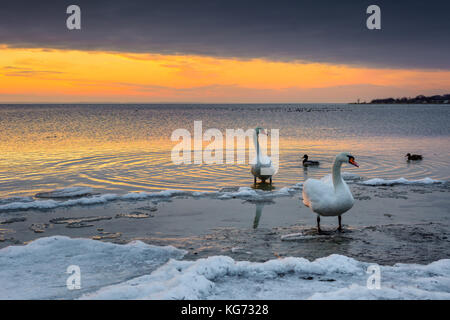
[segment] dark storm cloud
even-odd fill
[[[224,57],[263,58],[279,60],[300,60],[335,63],[358,64],[386,67],[437,68],[450,69],[450,1],[408,1],[402,0],[362,1],[309,1],[297,0],[293,1],[279,0],[274,1],[232,0],[223,1],[209,0],[173,0],[121,1],[113,0],[7,1],[3,0],[0,10],[0,42],[14,47],[38,47],[161,53],[200,54]],[[66,29],[66,7],[71,4],[78,4],[82,11],[82,31],[70,31]],[[381,6],[382,30],[367,30],[366,25],[366,9],[371,3]]]

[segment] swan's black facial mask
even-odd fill
[[[348,156],[349,160],[349,163],[357,167],[359,167],[358,163],[356,162],[353,156]]]

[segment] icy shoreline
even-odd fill
[[[193,261],[180,260],[187,252],[170,246],[154,246],[137,241],[124,245],[112,244],[86,239],[73,239],[61,236],[55,236],[38,239],[24,246],[11,246],[0,250],[0,299],[211,299],[450,299],[450,259],[438,260],[427,265],[409,264],[396,264],[392,266],[380,266],[381,286],[380,290],[367,288],[366,283],[369,275],[366,271],[371,264],[336,254],[310,261],[303,258],[289,257],[262,262],[236,261],[226,256],[213,256]],[[67,269],[68,265],[79,265],[81,272],[81,290],[70,290],[66,289]]]
[[[251,200],[259,200],[270,199],[280,197],[291,196],[300,191],[302,187],[302,182],[288,187],[284,187],[274,191],[265,191],[248,187],[229,187],[216,191],[208,192],[204,192],[177,190],[166,190],[155,192],[133,192],[121,195],[108,193],[104,194],[93,194],[93,189],[86,187],[72,187],[36,194],[35,198],[31,197],[20,197],[0,199],[0,212],[24,210],[45,210],[66,207],[91,205],[104,204],[113,201],[162,200],[177,197],[189,197],[198,198],[205,197],[225,200],[235,198]],[[360,176],[343,172],[343,176],[345,180],[352,184],[354,183],[366,186],[385,186],[406,185],[410,186],[419,185],[427,185],[444,184],[447,182],[428,178],[416,180],[410,180],[403,178],[393,180],[376,178],[362,181]]]

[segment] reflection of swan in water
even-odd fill
[[[253,229],[256,229],[258,227],[260,219],[262,212],[262,210],[264,206],[264,204],[260,202],[257,202],[256,205],[256,209],[255,216],[253,224]]]

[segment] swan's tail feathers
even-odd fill
[[[302,201],[305,206],[310,207],[310,203],[308,198],[304,192],[302,192],[302,199],[303,197]]]
[[[271,167],[261,167],[260,169],[261,175],[268,176],[273,176],[276,172],[275,168],[274,168],[270,166]]]

